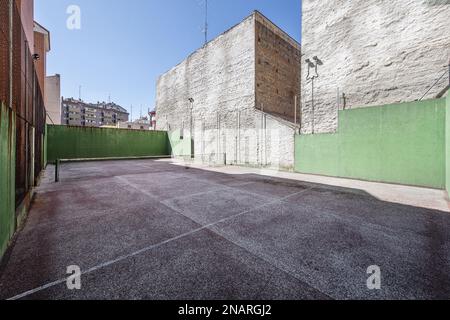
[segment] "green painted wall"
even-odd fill
[[[446,103],[446,137],[445,141],[446,161],[446,188],[450,198],[450,89],[447,94]]]
[[[348,110],[339,112],[339,128],[336,134],[296,135],[296,143],[295,168],[297,172],[358,179],[364,180],[402,184],[444,189],[446,184],[445,133],[446,99],[433,100]]]
[[[169,138],[170,142],[170,149],[171,155],[176,156],[190,156],[192,151],[192,149],[191,151],[192,145],[191,141],[190,134],[184,130],[183,137],[183,139],[181,139],[181,130],[175,130],[168,133]]]
[[[146,131],[100,128],[74,127],[49,125],[47,127],[47,162],[54,162],[57,158],[62,159],[95,158],[122,157],[155,156],[164,156],[169,154],[170,150],[169,140],[166,132],[156,131]]]
[[[15,154],[16,150],[15,139],[15,113],[2,103],[0,107],[0,260],[3,255],[11,238],[15,231]]]

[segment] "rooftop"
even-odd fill
[[[70,98],[65,98],[64,100],[63,98],[63,103],[81,106],[85,107],[92,108],[107,110],[112,110],[120,113],[129,114],[126,109],[112,102],[106,102],[88,103],[78,99]]]
[[[38,22],[34,21],[34,32],[37,32],[43,34],[45,38],[45,48],[47,52],[51,50],[50,34],[49,30],[48,30],[40,24]]]

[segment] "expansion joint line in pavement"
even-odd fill
[[[117,258],[93,267],[85,271],[81,272],[81,275],[86,275],[115,264],[137,256],[170,243],[192,235],[205,230],[211,230],[212,227],[222,223],[244,215],[255,210],[261,209],[267,206],[275,204],[283,201],[312,189],[301,190],[302,191],[267,203],[234,215],[195,229],[180,235],[150,246],[144,248],[129,254],[120,256]],[[67,282],[69,276],[61,279],[54,281],[17,295],[6,300],[18,300],[42,291]],[[146,194],[148,193],[141,190],[137,186],[133,187],[133,184],[127,181],[128,184],[132,187]],[[123,181],[126,181],[124,178]]]
[[[162,201],[161,201],[151,193],[147,191],[143,190],[137,185],[133,183],[132,183],[123,177],[114,177],[118,180],[119,180],[128,186],[145,195],[152,199],[157,201],[159,202],[165,206],[168,206]],[[194,194],[189,195],[187,196],[183,196],[171,198],[172,199],[181,199],[204,195],[215,192],[226,189],[223,187],[216,187],[212,189],[211,190]]]
[[[263,197],[259,194],[249,191],[248,190],[236,189],[237,187],[241,187],[255,183],[254,181],[252,182],[248,182],[240,184],[233,186],[222,185],[218,183],[212,183],[208,182],[205,180],[188,176],[184,176],[187,178],[194,181],[200,181],[198,182],[208,183],[212,185],[216,185],[221,186],[221,189],[227,189],[231,191],[237,191],[260,198]],[[272,199],[276,199],[278,198],[270,197]],[[178,198],[174,198],[172,199],[176,199]],[[312,186],[311,189],[313,188]]]
[[[305,282],[303,278],[301,278],[296,274],[288,270],[286,270],[275,264],[267,258],[262,255],[256,253],[249,250],[249,249],[235,241],[226,237],[226,236],[217,231],[210,227],[209,230],[218,236],[226,241],[231,243],[236,246],[242,249],[251,255],[260,259],[264,261],[278,270],[308,285],[315,290],[326,296],[331,300],[333,300],[333,298],[327,294],[319,290],[313,286]],[[289,198],[307,192],[317,187],[311,187],[296,193],[292,194],[285,197],[276,199],[276,198],[270,202],[246,211],[246,213],[250,213],[254,210],[260,209],[266,206],[281,202]],[[184,213],[168,203],[163,202],[163,204],[184,217],[189,219],[198,225],[198,222],[187,216]],[[244,190],[242,192],[260,197],[261,195]],[[237,190],[232,187],[227,186],[223,186],[224,189]],[[193,178],[193,180],[203,181],[204,180]],[[190,198],[187,195],[186,198]],[[207,192],[203,194],[210,193]]]
[[[249,254],[264,261],[278,270],[308,285],[315,290],[332,300],[333,298],[309,284],[305,283],[304,279],[299,277],[298,275],[275,264],[264,256],[251,251],[237,242],[227,238],[226,236],[213,229],[215,225],[220,223],[220,221],[208,227],[208,230],[212,232],[219,237],[228,242],[229,242],[245,251]],[[282,198],[270,198],[273,200],[234,216],[228,217],[232,219],[240,216],[276,203],[281,202],[290,198],[306,192],[315,188],[316,187],[311,187],[299,192],[291,194]],[[166,201],[161,201],[159,202],[173,211],[199,225],[199,222],[188,216]],[[118,178],[130,187],[152,198],[156,198],[150,193],[139,188],[140,187],[123,178]],[[213,189],[213,190],[195,194],[173,198],[170,200],[179,199],[192,198],[192,197],[204,195],[218,191],[219,189]],[[229,186],[212,183],[212,185],[221,186],[223,190],[231,190],[236,191],[236,189]],[[254,196],[261,197],[261,195],[245,190],[239,190],[242,192]],[[196,181],[207,183],[205,180],[186,176],[186,178]]]
[[[334,298],[307,283],[296,274],[282,268],[278,266],[264,256],[254,253],[235,241],[227,238],[222,234],[211,228],[222,222],[220,221],[210,226],[207,226],[209,231],[210,231],[226,241],[242,249],[253,256],[264,261],[278,270],[308,285],[315,290],[326,296],[331,300]],[[230,219],[235,218],[258,209],[264,208],[266,206],[281,202],[290,198],[314,189],[316,187],[311,187],[301,191],[282,198],[272,198],[273,200],[260,206],[248,210],[235,216],[228,217]],[[190,220],[196,224],[200,223],[189,217],[166,201],[161,201],[160,203],[182,216]],[[126,184],[136,190],[152,198],[156,198],[150,193],[141,189],[136,185],[121,177],[119,179]],[[173,198],[171,199],[181,199],[204,195],[221,190],[218,188],[206,192]],[[229,186],[213,183],[213,185],[217,185],[223,187],[220,189],[237,191],[236,189]],[[254,196],[261,197],[261,195],[245,190],[239,190],[242,192]],[[195,181],[206,182],[205,180],[187,176],[185,177]]]

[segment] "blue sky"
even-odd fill
[[[78,97],[79,85],[82,85],[82,99],[88,101],[107,101],[110,94],[111,100],[131,111],[129,106],[133,105],[133,119],[139,116],[141,105],[145,111],[154,106],[157,77],[181,61],[191,53],[203,45],[204,37],[202,32],[204,21],[204,0],[35,0],[35,19],[51,31],[51,49],[48,58],[47,74],[61,73],[63,97]],[[209,36],[210,40],[241,21],[255,9],[260,11],[296,39],[300,41],[301,33],[301,0],[209,0]],[[68,5],[78,5],[81,9],[81,30],[70,30],[66,28],[66,21],[69,16],[66,12]]]

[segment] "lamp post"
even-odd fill
[[[195,100],[193,98],[189,98],[188,100],[190,103],[190,131],[191,149],[191,157],[193,160],[194,156],[193,143],[194,143],[193,136],[193,112],[194,104]]]
[[[315,132],[315,115],[314,94],[314,83],[315,79],[319,78],[318,70],[318,66],[319,66],[323,65],[323,62],[316,56],[313,57],[313,62],[309,59],[305,60],[305,61],[308,65],[308,69],[307,80],[311,80],[311,84],[312,88],[311,93],[311,100],[312,120],[312,134],[316,133]],[[311,75],[311,69],[315,70],[313,75]]]

